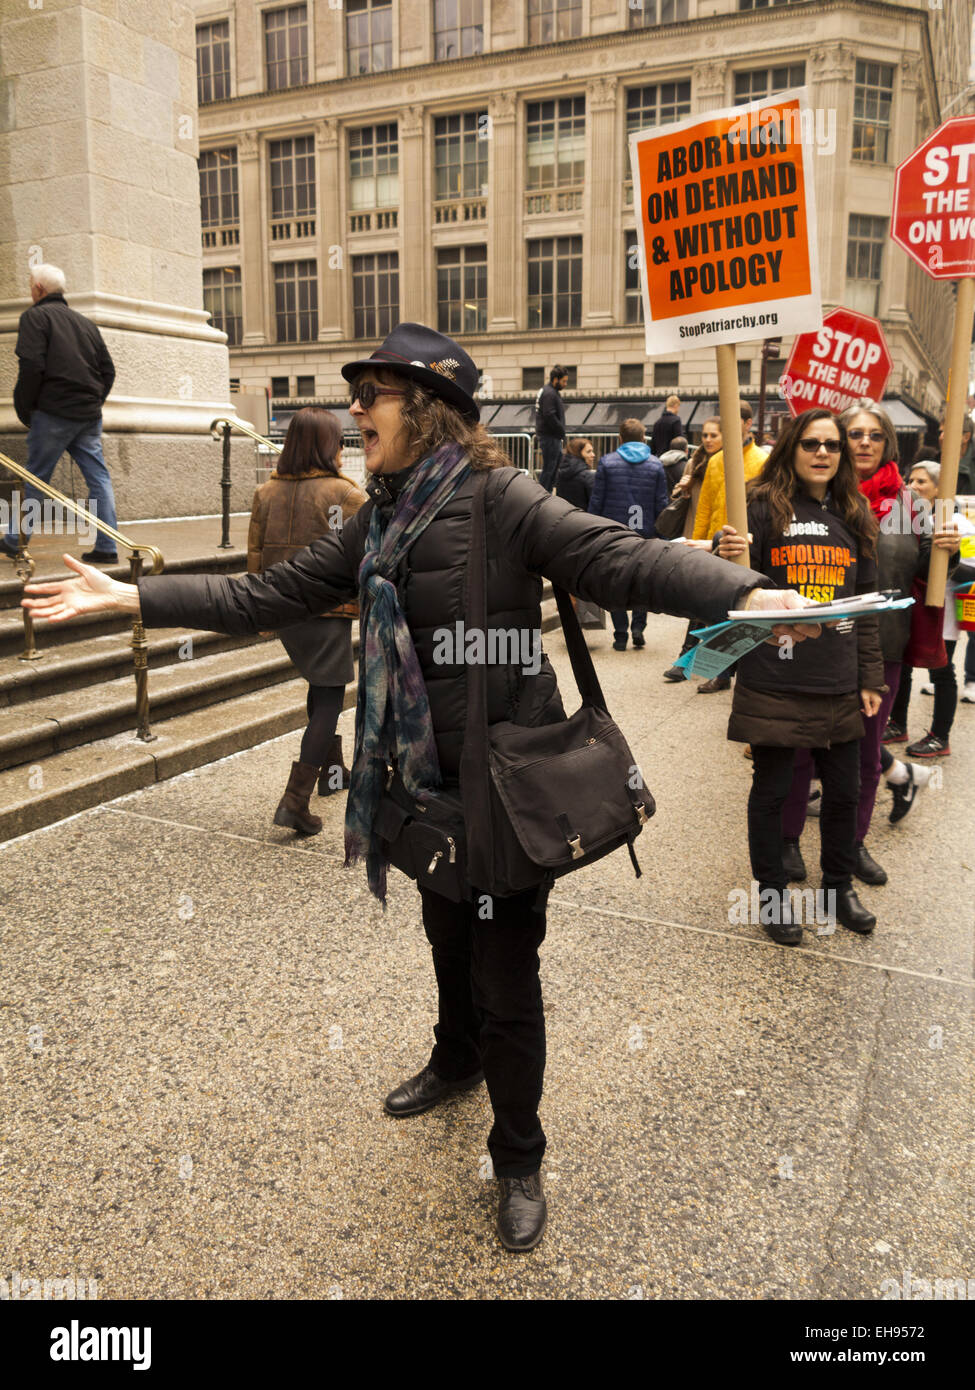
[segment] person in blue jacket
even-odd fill
[[[645,442],[645,429],[640,421],[632,418],[622,421],[619,448],[599,459],[589,509],[589,513],[610,518],[648,538],[655,536],[655,521],[668,502],[668,492],[664,468]],[[647,609],[632,609],[632,616],[625,610],[611,610],[614,632],[614,649],[624,651],[631,631],[634,649],[645,647],[644,631],[647,619]]]

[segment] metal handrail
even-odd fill
[[[237,418],[217,417],[211,422],[210,429],[211,436],[215,439],[222,439],[223,448],[221,485],[222,493],[222,533],[218,548],[232,549],[230,537],[231,453],[231,432],[236,430],[278,454],[283,453],[283,447],[262,435]]]
[[[94,524],[95,528],[129,550],[130,582],[136,584],[142,575],[143,552],[152,557],[152,574],[164,569],[164,558],[159,548],[149,544],[132,542],[116,529],[101,521],[86,508],[35,476],[26,468],[0,452],[0,464],[35,489],[68,508],[77,516]],[[136,689],[137,737],[145,743],[154,740],[149,727],[148,668],[148,643],[144,626],[139,612],[133,619],[132,647]],[[18,525],[18,551],[15,563],[17,575],[25,585],[34,576],[35,564],[24,542],[22,531]],[[21,610],[25,636],[25,648],[19,659],[23,661],[40,660],[42,655],[36,648],[33,615],[23,606]]]

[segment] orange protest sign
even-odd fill
[[[811,170],[809,166],[812,114],[801,90],[630,136],[630,146],[649,356],[700,343],[715,345],[818,328],[822,321]]]

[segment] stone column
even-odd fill
[[[202,258],[197,157],[195,25],[193,8],[152,0],[115,9],[93,0],[80,0],[69,7],[4,6],[0,18],[0,50],[3,54],[7,186],[0,235],[0,448],[24,461],[26,444],[10,400],[17,369],[13,350],[20,313],[28,307],[28,267],[43,261],[58,265],[65,272],[67,303],[99,325],[117,368],[116,383],[104,409],[104,451],[114,482],[120,520],[219,511],[220,448],[208,435],[211,420],[231,413],[226,337],[211,326],[202,304]],[[234,506],[245,506],[254,485],[251,470],[235,493]],[[71,490],[71,475],[62,463],[53,481]]]
[[[824,304],[841,305],[845,302],[850,170],[857,171],[858,167],[849,163],[853,108],[854,52],[848,45],[831,44],[811,53],[810,103],[815,138],[810,151],[816,207],[822,297]],[[834,135],[836,148],[833,154],[825,153],[819,141]],[[859,178],[872,166],[859,166]]]
[[[317,176],[319,219],[319,263],[318,267],[320,310],[319,341],[336,341],[343,338],[343,311],[350,268],[346,266],[342,232],[342,205],[340,194],[342,184],[339,165],[339,133],[337,120],[328,118],[316,123]]]
[[[488,330],[494,332],[514,331],[523,317],[516,299],[518,273],[523,257],[523,243],[520,237],[521,218],[520,187],[518,168],[516,101],[514,93],[508,91],[492,97],[489,106],[490,116],[488,266]]]
[[[266,342],[265,306],[267,291],[267,258],[264,240],[267,223],[261,191],[260,142],[256,131],[242,131],[237,140],[241,237],[242,315],[242,347],[263,346]]]
[[[720,60],[709,59],[696,65],[693,74],[692,89],[696,114],[705,114],[711,111],[721,109],[730,104],[730,99],[726,94],[725,73],[727,64]]]
[[[422,106],[414,105],[402,110],[398,126],[400,157],[399,241],[400,247],[399,277],[400,295],[400,316],[402,321],[428,323],[431,319],[431,308],[427,290],[428,280],[429,208],[424,189],[424,115]]]
[[[614,322],[616,267],[621,264],[620,202],[621,196],[620,160],[616,146],[617,84],[614,78],[598,77],[587,85],[587,127],[586,160],[584,270],[583,277],[583,324],[587,327],[609,326]]]

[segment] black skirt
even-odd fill
[[[344,686],[353,679],[354,672],[352,652],[352,620],[345,618],[313,617],[281,630],[278,635],[297,670],[309,684],[319,686]]]

